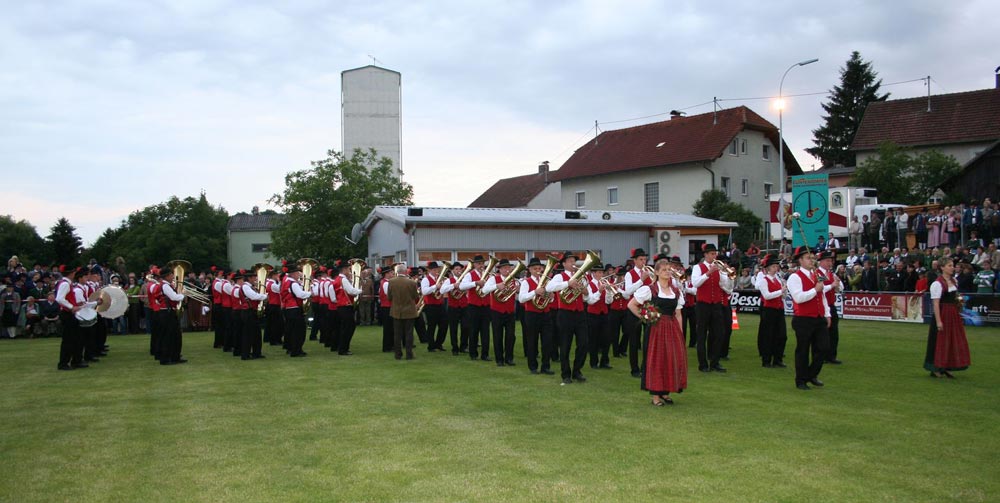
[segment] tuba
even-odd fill
[[[541,275],[538,286],[544,288],[550,280],[549,275],[558,262],[558,258],[549,254],[546,259],[546,265]],[[554,298],[553,294],[546,292],[543,296],[539,297],[537,294],[532,300],[533,306],[540,310],[545,310]]]
[[[311,291],[311,280],[315,269],[317,269],[318,263],[316,260],[309,258],[303,258],[296,262],[301,271],[303,276],[303,281],[302,286],[303,290],[307,292]],[[309,307],[310,299],[307,298],[303,300],[302,308],[303,312]]]
[[[502,285],[498,285],[498,288],[493,293],[496,300],[502,303],[507,301],[519,291],[519,282],[516,278],[526,267],[522,260],[518,260],[518,262],[507,277],[503,279]]]
[[[582,265],[578,267],[568,282],[578,281],[583,278],[587,272],[600,262],[600,256],[591,250],[588,250]],[[568,304],[576,301],[586,290],[586,285],[582,285],[582,288],[567,288],[560,292],[560,298],[563,302]]]
[[[446,261],[442,261],[442,268],[441,272],[436,279],[435,285],[438,285],[438,289],[433,293],[434,299],[440,299],[444,296],[440,292],[440,286],[445,277],[452,267],[452,263]]]
[[[265,263],[258,263],[253,266],[252,270],[257,279],[258,294],[267,295],[266,286],[267,277],[273,269],[273,266]],[[263,316],[267,303],[266,299],[265,301],[260,301],[258,305],[258,316]]]
[[[498,262],[497,258],[491,255],[481,276],[481,279],[484,279],[490,275]],[[489,295],[482,291],[482,288],[477,286],[475,289],[476,293],[479,297],[484,298]]]
[[[362,271],[366,266],[364,259],[357,258],[355,259],[350,259],[348,262],[350,266],[351,275],[351,283],[356,290],[360,290],[361,276]],[[352,301],[352,304],[356,307],[362,294],[358,294]]]
[[[188,295],[184,288],[186,272],[192,269],[190,262],[183,260],[173,260],[164,265],[167,269],[171,270],[174,275],[174,280],[171,286],[177,294]],[[178,302],[176,308],[176,313],[179,318],[183,314],[183,302]]]
[[[458,288],[462,282],[464,278],[468,275],[473,268],[470,261],[464,268],[462,273],[458,277],[455,282],[455,287],[450,294],[451,298],[457,300],[462,298],[468,292],[463,291]]]

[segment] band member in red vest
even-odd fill
[[[437,279],[441,272],[442,265],[430,260],[427,264],[427,273],[420,282],[421,293],[424,301],[423,313],[425,316],[428,329],[427,335],[429,352],[444,351],[443,346],[446,337],[447,327],[447,318],[445,309],[444,298],[440,290],[442,284],[437,283]]]
[[[834,272],[834,267],[836,259],[836,250],[829,250],[820,253],[818,257],[819,274],[826,278],[824,282],[824,293],[830,311],[829,344],[829,348],[825,358],[825,363],[836,364],[842,364],[841,360],[837,359],[837,352],[839,344],[839,317],[836,308],[836,295],[843,291],[843,285],[841,280]]]
[[[388,298],[388,282],[395,274],[393,265],[381,267],[379,271],[381,278],[378,288],[379,310],[379,319],[382,325],[382,352],[393,352],[393,322],[390,315],[391,302]]]
[[[87,272],[78,268],[69,275],[58,280],[55,287],[56,293],[56,301],[60,307],[60,317],[63,333],[60,348],[60,356],[57,370],[72,370],[76,368],[86,368],[90,366],[83,361],[82,352],[82,344],[79,321],[74,314],[86,305],[86,299],[83,289],[78,283],[86,278]]]
[[[361,288],[353,286],[349,260],[344,259],[337,262],[340,269],[340,275],[332,281],[337,289],[337,317],[338,321],[337,346],[339,355],[346,356],[354,354],[349,350],[356,327],[354,301],[362,292]]]
[[[320,265],[315,272],[312,280],[310,284],[311,295],[310,308],[312,317],[312,321],[309,332],[308,340],[313,341],[317,340],[317,331],[319,334],[319,342],[329,347],[330,325],[330,320],[329,311],[334,308],[330,305],[326,291],[326,281],[330,278],[325,266]]]
[[[588,288],[589,294],[586,300],[587,304],[586,308],[588,323],[589,346],[588,351],[590,355],[590,368],[594,369],[603,368],[610,369],[609,355],[610,343],[608,328],[609,299],[605,283],[603,281],[605,268],[598,266],[593,269],[588,282]],[[614,267],[608,263],[607,268],[613,271]]]
[[[798,270],[789,275],[786,286],[792,298],[794,313],[792,321],[792,327],[796,334],[797,343],[795,351],[796,387],[802,390],[810,390],[809,384],[820,387],[825,384],[818,379],[828,347],[828,329],[831,323],[829,306],[824,292],[824,282],[815,269],[815,258],[807,246],[800,246],[793,251],[792,259],[798,261],[799,266]]]
[[[546,285],[546,291],[550,293],[562,292],[566,290],[573,290],[580,294],[570,303],[563,300],[562,295],[556,294],[557,324],[559,334],[561,369],[561,376],[564,384],[570,384],[575,380],[580,383],[587,382],[581,371],[587,355],[588,343],[588,329],[584,306],[588,293],[588,288],[583,279],[570,281],[577,268],[576,263],[578,257],[570,251],[565,251],[560,260],[565,271],[556,275]],[[576,347],[573,363],[571,368],[569,358],[570,350],[575,337]]]
[[[222,302],[220,293],[224,272],[222,269],[215,266],[210,267],[213,277],[210,289],[212,304],[212,326],[214,333],[214,339],[213,348],[218,349],[224,346],[225,323],[222,308]]]
[[[162,283],[160,276],[160,269],[156,266],[150,266],[147,284],[147,303],[150,310],[148,322],[150,327],[150,353],[158,362],[161,358],[161,349],[162,329],[159,312],[166,308],[163,302],[162,291],[161,293]],[[228,326],[228,318],[225,326]],[[227,299],[226,303],[228,306],[229,302]]]
[[[653,280],[645,269],[648,261],[648,255],[642,248],[632,249],[631,256],[634,266],[625,276],[625,283],[622,295],[626,301],[630,300],[635,291],[642,286],[648,286],[652,284]],[[627,314],[624,321],[624,329],[628,338],[628,355],[632,377],[641,378],[639,353],[642,334],[642,325],[638,318],[631,314]]]
[[[490,335],[490,311],[488,298],[479,296],[475,289],[484,286],[488,278],[484,277],[484,257],[480,255],[475,255],[472,261],[473,270],[466,275],[459,287],[463,291],[467,292],[468,301],[467,312],[470,327],[469,340],[469,355],[472,360],[480,357],[479,350],[482,350],[481,360],[486,361],[492,361],[489,355]]]
[[[623,296],[621,292],[624,288],[624,279],[625,271],[624,267],[617,268],[609,264],[605,265],[605,275],[610,281],[615,283],[617,292],[606,292],[605,299],[608,304],[608,312],[606,328],[606,338],[614,357],[622,356],[618,351],[619,345],[619,340],[627,314],[627,306],[628,302]],[[612,369],[608,361],[606,367],[602,365],[602,368]]]
[[[731,314],[726,305],[726,294],[721,285],[722,278],[725,274],[715,264],[719,252],[714,244],[709,243],[703,246],[704,260],[692,268],[692,285],[697,289],[696,298],[697,338],[696,345],[700,372],[727,372],[718,362],[723,352],[727,324],[731,325]]]
[[[107,356],[107,325],[102,319],[90,327],[90,344],[85,350],[84,360],[90,362],[95,362],[99,361],[98,357]],[[103,271],[100,266],[94,264],[90,269],[90,274],[86,283],[85,288],[88,299],[98,290],[103,286]]]
[[[687,348],[696,348],[697,332],[696,296],[697,290],[693,285],[691,278],[692,268],[686,268],[687,275],[687,279],[684,284],[683,292],[685,297],[685,302],[682,309],[683,329],[684,335],[688,342]]]
[[[761,300],[760,320],[757,339],[758,350],[764,368],[776,367],[783,368],[787,366],[782,362],[787,339],[787,331],[784,313],[784,294],[785,288],[782,280],[778,275],[780,260],[774,254],[768,254],[761,260],[764,267],[763,274],[758,276],[756,287],[760,292]]]
[[[726,312],[730,313],[729,322],[723,324],[724,335],[719,354],[720,360],[729,361],[729,351],[731,344],[732,330],[731,316],[732,310],[731,301],[731,297],[735,284],[736,279],[724,273],[720,275],[720,286],[724,292],[723,302]],[[737,261],[726,258],[721,260],[736,270]]]
[[[447,313],[452,354],[457,356],[464,352],[468,352],[469,334],[469,320],[466,314],[468,303],[468,292],[458,289],[458,279],[466,268],[461,262],[455,261],[452,265],[450,277],[446,278],[445,284],[441,286],[441,292],[447,299]]]
[[[224,344],[223,351],[232,353],[234,357],[239,355],[239,349],[240,325],[238,316],[234,309],[232,295],[233,294],[236,272],[230,272],[227,276],[226,280],[222,285],[223,300],[224,312],[227,318],[226,323],[226,333],[224,339]]]
[[[230,336],[231,308],[231,296],[226,292],[228,283],[227,274],[220,269],[217,279],[213,284],[213,294],[218,296],[220,307],[220,314],[216,322],[217,329],[221,330],[221,347],[224,353],[232,351]]]
[[[533,257],[529,261],[527,268],[529,273],[520,283],[518,301],[523,304],[524,314],[522,321],[523,347],[529,370],[532,374],[538,374],[539,342],[541,343],[541,373],[547,375],[555,375],[550,369],[550,358],[552,354],[553,334],[552,309],[555,304],[551,302],[542,309],[536,306],[536,299],[539,299],[538,303],[543,303],[542,298],[548,295],[541,283],[541,274],[545,267],[537,257]]]
[[[178,305],[184,301],[184,295],[176,292],[173,287],[174,273],[171,268],[165,268],[161,273],[160,287],[154,293],[160,298],[155,301],[162,307],[157,313],[161,330],[159,358],[161,365],[186,364],[187,360],[181,357],[182,343],[182,336],[177,311]],[[151,291],[151,296],[155,294]]]
[[[283,341],[283,323],[281,311],[280,294],[280,286],[281,282],[279,269],[275,268],[270,273],[266,282],[267,302],[265,309],[265,339],[271,346],[282,345]]]
[[[245,308],[240,305],[239,290],[240,286],[238,283],[246,271],[241,269],[230,273],[230,283],[223,286],[224,291],[228,296],[230,300],[230,322],[231,340],[229,344],[232,350],[232,356],[237,357],[241,355],[240,349],[243,330],[243,319],[241,311]]]
[[[294,357],[303,357],[307,355],[302,349],[305,339],[305,322],[302,307],[303,300],[311,297],[311,293],[303,290],[299,282],[302,274],[295,264],[287,264],[285,268],[285,275],[281,282],[280,293],[281,303],[284,320],[284,335],[289,356]]]
[[[260,302],[266,302],[268,298],[267,294],[262,294],[253,288],[251,283],[257,276],[253,272],[249,272],[244,275],[244,280],[240,286],[240,294],[241,302],[247,304],[247,309],[241,312],[243,319],[243,332],[241,340],[241,360],[258,359],[266,358],[262,353],[262,343],[258,311]]]
[[[513,266],[508,259],[501,259],[497,266],[497,273],[491,275],[487,280],[482,291],[488,295],[490,305],[495,357],[497,366],[514,366],[513,349],[515,342],[515,322],[516,294],[512,294],[505,301],[497,297],[509,288],[518,288],[518,285],[504,285],[504,279],[510,274]],[[516,282],[514,278],[510,280]]]

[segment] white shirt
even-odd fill
[[[171,300],[175,302],[179,302],[184,299],[184,295],[178,294],[172,287],[169,282],[164,281],[161,288],[163,293]]]
[[[799,304],[807,302],[815,298],[818,293],[813,289],[803,290],[801,279],[798,274],[791,274],[788,278],[786,286],[794,301]],[[824,317],[830,317],[830,312],[825,295],[821,296],[824,308]]]
[[[846,258],[845,262],[849,269],[852,269],[854,265],[856,265],[859,259],[860,258],[856,255],[850,255]]]
[[[221,286],[222,292],[227,295],[232,295],[233,290],[233,286],[230,282],[226,281],[224,281]]]
[[[652,290],[650,286],[643,285],[636,290],[634,297],[637,302],[641,304],[651,300],[652,296]],[[663,288],[659,288],[657,296],[659,298],[671,299],[677,297],[677,308],[679,309],[684,306],[684,295],[675,295],[672,289],[666,289],[666,293]]]
[[[600,296],[599,284],[597,289],[592,288],[591,285],[592,284],[589,280],[587,283],[587,295],[584,299],[588,305],[592,305],[600,301],[601,294]]]
[[[74,306],[66,297],[70,293],[71,289],[71,283],[68,281],[64,281],[60,280],[57,289],[56,295],[56,299],[57,303],[66,308],[72,310]]]
[[[520,285],[518,296],[518,302],[524,303],[531,302],[536,297],[536,293],[534,289],[529,289],[528,281],[522,281]],[[541,280],[541,276],[530,276],[534,281],[536,285],[539,284]]]
[[[563,272],[554,276],[546,285],[545,288],[546,292],[552,293],[561,291],[565,289],[569,286],[568,280],[573,275],[567,272]]]
[[[473,281],[472,276],[473,272],[475,272],[481,277],[484,271],[480,271],[475,269],[464,277],[459,287],[460,290],[465,291],[472,289],[476,287],[475,281]]]
[[[420,285],[422,295],[431,295],[440,288],[443,288],[442,282],[431,285],[429,276],[425,276],[421,281]]]
[[[776,298],[781,297],[783,293],[781,288],[772,292],[766,280],[766,278],[780,282],[776,276],[766,275],[761,275],[756,284],[756,288],[760,291],[763,299],[766,300],[772,300]]]
[[[639,276],[639,280],[633,282],[631,271],[625,274],[624,281],[624,289],[622,292],[623,299],[630,299],[638,289],[639,287],[643,286],[643,282],[640,280],[643,273],[643,269],[635,267],[631,270],[636,272]]]
[[[258,293],[248,284],[244,283],[242,290],[243,296],[249,299],[257,301],[262,301],[267,300],[267,295]]]
[[[354,296],[359,296],[362,292],[360,288],[355,288],[349,279],[344,274],[340,274],[342,287],[345,292],[349,295]]]
[[[496,275],[492,273],[484,285],[482,290],[484,294],[489,294],[495,291],[499,288],[498,282],[496,279]]]
[[[929,288],[930,294],[931,299],[941,299],[943,293],[943,288],[940,281],[934,280]],[[951,292],[957,291],[957,285],[953,284],[949,286],[948,291]]]
[[[303,299],[307,299],[311,297],[311,292],[305,292],[299,282],[293,279],[291,281],[290,290],[293,295],[298,298]]]

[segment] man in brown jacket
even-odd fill
[[[390,279],[388,283],[387,298],[391,302],[390,315],[394,325],[394,353],[397,360],[402,358],[402,345],[405,344],[407,361],[413,359],[413,332],[415,320],[418,316],[416,305],[420,298],[417,282],[408,277],[405,265],[399,263],[396,267],[396,276]]]

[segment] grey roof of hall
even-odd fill
[[[231,216],[228,222],[227,230],[232,231],[265,231],[274,229],[278,222],[285,216],[280,214],[255,214],[238,213]]]
[[[364,220],[363,229],[369,229],[377,220],[389,220],[401,225],[426,223],[443,224],[469,224],[524,225],[609,226],[658,227],[705,227],[728,228],[738,227],[737,223],[719,221],[681,213],[585,210],[504,208],[454,208],[413,206],[412,208],[422,208],[424,216],[408,216],[409,206],[376,206]],[[566,219],[566,211],[578,211],[584,219]],[[609,213],[610,219],[606,220],[602,218],[604,213]]]

